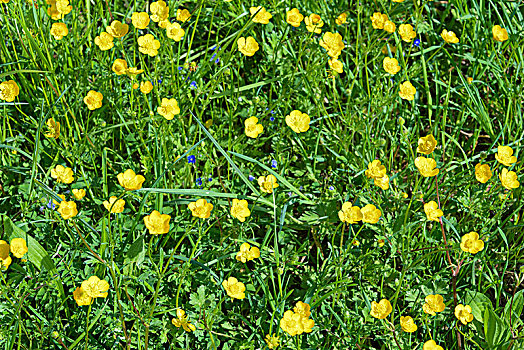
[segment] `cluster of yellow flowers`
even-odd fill
[[[83,281],[80,287],[77,287],[73,293],[73,296],[78,305],[79,306],[90,305],[93,301],[94,298],[100,298],[98,297],[106,298],[108,294],[109,287],[109,283],[107,281],[99,279],[97,276],[92,276],[88,279]]]
[[[372,204],[368,204],[361,209],[357,206],[353,206],[351,202],[346,202],[342,204],[342,208],[338,213],[339,218],[342,222],[352,224],[356,224],[359,220],[367,223],[374,224],[378,222],[382,214],[383,213]]]
[[[374,160],[368,164],[368,168],[365,172],[366,177],[370,178],[374,180],[374,184],[384,190],[389,190],[389,176],[385,173],[387,172],[385,166],[381,164],[381,160]]]
[[[6,270],[12,262],[12,258],[10,256],[10,252],[17,258],[21,258],[28,252],[28,248],[26,242],[23,238],[13,238],[8,244],[5,240],[0,240],[0,269]]]
[[[243,243],[240,247],[240,251],[238,252],[236,256],[236,260],[240,261],[243,263],[247,263],[245,262],[250,261],[260,257],[260,251],[258,248],[247,243]]]
[[[315,324],[314,320],[309,318],[311,314],[310,309],[310,305],[306,303],[299,301],[296,305],[293,310],[289,310],[285,311],[283,316],[280,322],[280,328],[287,333],[292,336],[299,335],[303,333],[310,333]]]

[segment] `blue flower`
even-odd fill
[[[215,53],[214,53],[211,58],[210,61],[213,61],[217,54]]]
[[[276,119],[272,116],[270,118],[271,123],[272,122]]]
[[[179,71],[182,71],[183,69],[182,65],[181,67],[180,65],[178,68]]]
[[[249,181],[254,181],[255,179],[255,177],[251,175],[248,176]]]
[[[191,155],[187,157],[187,162],[190,164],[195,164],[196,160],[196,157],[193,155]]]
[[[334,186],[330,185],[329,188],[330,191],[333,191],[334,190]]]
[[[197,84],[196,81],[192,81],[190,85],[192,89],[193,89],[197,88]]]
[[[417,37],[417,39],[415,39],[413,43],[413,47],[419,47],[420,43],[420,41]]]
[[[214,179],[210,176],[208,180],[210,182]]]
[[[201,177],[199,177],[196,179],[196,183],[198,186],[202,186],[202,181]]]
[[[273,159],[271,162],[271,167],[276,169],[277,167],[277,161]]]
[[[52,200],[52,198],[47,204],[47,208],[55,210],[53,209],[55,209],[55,205]]]
[[[215,61],[215,64],[218,64],[220,61],[221,60],[217,57]]]
[[[272,109],[270,113],[273,114],[277,113],[273,110]]]

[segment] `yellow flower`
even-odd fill
[[[445,309],[445,305],[443,301],[443,297],[441,295],[437,294],[435,295],[429,295],[425,297],[425,303],[423,306],[423,311],[428,314],[435,316],[437,312],[441,312]]]
[[[169,24],[166,28],[166,33],[168,38],[172,39],[177,42],[181,41],[185,33],[185,30],[181,28],[181,26],[179,23],[175,22],[176,23]]]
[[[175,117],[173,116],[180,114],[180,109],[176,100],[177,99],[171,98],[173,99],[162,98],[161,105],[162,106],[157,107],[157,112],[167,120],[171,120]]]
[[[404,2],[404,0],[392,0],[393,2],[400,3]]]
[[[309,32],[315,32],[313,33],[320,34],[321,32],[321,28],[323,27],[324,23],[320,16],[317,14],[315,14],[314,13],[304,18],[306,19],[305,20],[306,28]]]
[[[387,175],[382,176],[384,177],[376,178],[374,180],[374,184],[384,190],[388,190],[390,186],[389,183],[389,176]]]
[[[398,32],[400,35],[403,41],[407,42],[411,42],[416,36],[416,33],[413,28],[410,24],[401,24],[399,27]]]
[[[15,81],[14,80],[11,80],[0,83],[0,98],[1,100],[5,100],[7,102],[13,102],[15,99],[19,94],[19,88]]]
[[[137,190],[142,188],[142,185],[145,180],[145,178],[141,175],[137,175],[133,170],[129,169],[122,173],[118,173],[117,177],[119,184],[127,190]]]
[[[460,42],[456,35],[453,31],[448,31],[445,29],[444,29],[441,34],[442,39],[447,43],[448,43],[452,44]]]
[[[248,208],[248,204],[247,200],[239,200],[235,198],[234,198],[230,212],[232,216],[238,219],[239,221],[244,222],[246,217],[248,217],[252,214]]]
[[[305,132],[309,129],[310,117],[305,113],[303,113],[298,110],[293,110],[285,119],[286,123],[294,132],[298,133]]]
[[[69,0],[58,0],[55,2],[57,11],[62,15],[64,15],[68,14],[72,11],[72,7],[69,3]]]
[[[65,195],[62,194],[58,194],[58,195],[61,199],[61,201],[65,201]],[[60,202],[59,202],[54,199],[52,199],[52,202],[56,205],[60,205]]]
[[[296,7],[291,10],[286,12],[286,22],[294,27],[299,27],[304,18],[304,17],[299,11]]]
[[[362,217],[362,221],[367,223],[374,224],[378,222],[381,216],[381,211],[371,204],[368,204],[361,209]]]
[[[177,309],[176,314],[177,312],[177,318],[173,318],[172,320],[172,324],[178,328],[181,327],[186,331],[188,332],[195,331],[196,327],[192,324],[188,320],[184,310],[182,309]]]
[[[263,131],[263,126],[260,124],[258,124],[258,118],[257,118],[253,116],[245,120],[245,135],[251,138],[257,138]]]
[[[472,310],[470,306],[468,305],[465,306],[461,304],[458,304],[455,308],[454,315],[455,313],[456,318],[460,321],[465,325],[473,320],[473,315],[471,314]]]
[[[5,241],[4,240],[0,240],[0,260],[4,260],[8,258],[9,256],[10,251],[10,247],[8,243]]]
[[[167,5],[165,1],[161,0],[151,3],[150,8],[151,13],[152,13],[150,17],[154,22],[159,22],[163,21],[167,19],[169,15],[169,8]]]
[[[404,317],[402,316],[401,315],[400,320],[401,327],[404,332],[411,333],[415,332],[418,328],[414,321],[412,317],[408,316]]]
[[[57,165],[55,168],[51,169],[51,177],[57,180],[57,182],[62,183],[69,184],[73,182],[74,181],[73,172],[71,168],[62,166],[63,165]]]
[[[258,179],[258,183],[262,192],[270,194],[273,192],[273,189],[279,187],[279,185],[275,176],[270,174],[265,177],[261,175]]]
[[[385,319],[392,311],[392,307],[388,299],[383,299],[378,303],[372,300],[370,315],[378,319]]]
[[[328,60],[328,63],[331,69],[336,72],[340,74],[343,73],[343,63],[337,59],[336,58],[332,58]]]
[[[487,164],[483,164],[479,163],[475,165],[475,175],[477,180],[482,183],[486,183],[492,176],[492,172],[489,165]]]
[[[382,48],[381,51],[383,54],[387,55],[389,54],[388,49],[389,46],[389,51],[391,51],[392,55],[395,55],[396,51],[396,47],[389,44],[385,44]]]
[[[436,161],[432,158],[421,157],[417,157],[415,160],[415,165],[418,169],[422,176],[427,177],[431,177],[435,176],[439,173],[439,169],[436,169],[437,163],[436,165]]]
[[[168,214],[161,214],[157,210],[153,210],[151,214],[144,217],[144,223],[150,234],[156,235],[157,234],[164,234],[169,232],[170,225],[169,222],[171,218]]]
[[[150,20],[149,15],[145,12],[134,12],[132,15],[132,23],[135,28],[140,29],[145,29],[148,25]]]
[[[310,333],[314,325],[314,321],[307,318],[301,315],[290,310],[287,310],[284,314],[282,319],[280,321],[280,328],[290,335],[292,336],[299,335],[303,333]]]
[[[470,84],[471,85],[473,81],[473,77],[467,77],[467,81],[469,85]]]
[[[414,97],[416,93],[416,89],[415,88],[411,83],[410,81],[406,81],[400,85],[400,87],[399,96],[403,99],[410,101],[414,100]]]
[[[388,16],[385,14],[381,14],[380,12],[376,12],[372,14],[374,15],[370,17],[372,22],[372,27],[375,29],[384,29],[385,22],[388,21]]]
[[[383,239],[379,239],[377,242],[379,246],[379,247],[383,247],[385,244],[385,240]]]
[[[177,9],[176,17],[177,21],[183,22],[183,23],[187,21],[190,17],[191,16],[190,12],[186,9],[180,10],[182,9]]]
[[[54,118],[51,118],[47,120],[46,125],[48,129],[48,130],[45,134],[46,137],[51,138],[55,138],[55,139],[59,138],[60,134],[60,123],[55,121]]]
[[[115,196],[110,196],[109,201],[105,200],[102,205],[111,213],[122,213],[124,209],[125,203],[124,199],[119,199]]]
[[[495,25],[492,29],[493,37],[495,41],[502,42],[508,40],[509,37],[508,36],[507,30],[503,28],[499,25]]]
[[[243,54],[247,56],[252,56],[259,50],[259,46],[255,39],[251,36],[250,36],[246,38],[244,37],[240,37],[237,41],[238,50]]]
[[[342,36],[338,33],[326,32],[320,40],[319,42],[321,47],[325,48],[329,57],[336,58],[341,54],[341,50],[344,49],[344,44],[342,40]]]
[[[434,201],[430,201],[430,202],[424,204],[424,210],[427,216],[427,219],[431,221],[435,221],[439,222],[439,218],[443,216],[443,212],[442,210],[438,208],[438,204]]]
[[[101,49],[99,50],[105,51],[111,49],[114,45],[113,40],[113,36],[106,32],[102,32],[99,36],[95,37],[94,43]]]
[[[427,155],[431,154],[434,150],[436,148],[437,142],[431,133],[425,137],[421,137],[418,141],[417,152],[420,153]]]
[[[74,195],[75,199],[80,200],[85,197],[86,193],[87,192],[83,189],[72,189],[73,197]]]
[[[103,96],[102,93],[92,90],[90,90],[84,98],[83,100],[84,102],[87,106],[89,110],[94,110],[100,108],[102,105]]]
[[[261,6],[257,6],[259,7],[250,7],[250,10],[251,16],[255,16],[252,19],[253,22],[263,24],[268,24],[270,19],[272,18],[272,15],[268,12],[267,12],[265,8]]]
[[[469,233],[464,235],[461,242],[460,247],[464,252],[468,252],[472,254],[475,254],[484,249],[484,243],[479,237],[478,233],[473,231]]]
[[[10,246],[10,250],[13,255],[18,258],[22,258],[28,251],[28,248],[25,239],[21,238],[16,238],[12,239],[9,246]]]
[[[47,10],[47,14],[54,20],[59,20],[63,18],[65,16],[59,12],[56,5],[56,2],[53,2],[49,5],[51,5]]]
[[[301,301],[297,301],[296,305],[293,310],[296,314],[298,314],[305,318],[308,318],[311,314],[310,309],[310,305]]]
[[[160,42],[154,38],[155,37],[151,34],[145,34],[147,35],[140,36],[137,41],[139,46],[139,51],[144,54],[146,54],[152,57],[156,56],[158,54],[158,50],[160,47]]]
[[[151,82],[149,81],[144,81],[140,83],[140,91],[145,94],[147,94],[151,92],[153,88],[153,86]]]
[[[496,160],[502,164],[506,166],[510,166],[517,161],[517,160],[516,156],[513,156],[513,151],[511,147],[507,146],[498,146],[497,151],[495,155]]]
[[[192,216],[200,218],[205,219],[209,218],[212,210],[213,208],[213,204],[207,202],[206,199],[198,199],[197,201],[189,203],[188,206],[192,213]]]
[[[53,23],[50,30],[50,34],[54,37],[55,40],[60,40],[64,37],[68,35],[69,32],[67,27],[65,23],[59,22],[55,23]]]
[[[67,220],[77,215],[78,213],[77,206],[76,208],[76,203],[73,201],[61,201],[59,207],[57,210],[61,215],[63,219]]]
[[[129,76],[133,79],[139,74],[144,72],[144,70],[143,69],[139,69],[136,67],[131,67],[124,73]]]
[[[276,349],[280,344],[279,339],[280,338],[273,334],[267,334],[264,340],[265,340],[266,343],[268,348],[271,349]]]
[[[250,261],[260,257],[260,251],[258,247],[252,246],[251,246],[247,243],[243,243],[240,247],[240,249],[236,256],[236,260],[243,262],[241,263],[245,263],[248,261]]]
[[[171,24],[169,20],[169,19],[165,18],[167,19],[161,21],[158,23],[159,27],[165,29]]]
[[[118,75],[123,75],[127,73],[128,67],[127,62],[123,59],[116,59],[113,64],[112,67],[112,71]]]
[[[345,23],[346,23],[347,19],[347,13],[344,12],[337,17],[335,21],[337,25],[341,25]]]
[[[76,301],[78,306],[90,305],[91,304],[93,300],[82,288],[83,287],[77,287],[73,293],[74,300]]]
[[[351,224],[354,224],[363,219],[363,215],[359,207],[357,206],[352,206],[352,202],[344,202],[341,209],[338,213],[339,219],[343,222]]]
[[[372,162],[368,163],[368,168],[365,172],[365,174],[368,178],[372,178],[375,179],[384,177],[386,174],[386,169],[384,165],[382,165],[380,160],[373,160]]]
[[[132,87],[134,90],[138,89],[140,85],[138,83],[134,82],[132,86]]]
[[[89,279],[82,282],[81,287],[83,290],[89,297],[94,298],[101,297],[105,298],[108,294],[109,286],[108,282],[104,280],[100,280],[97,276],[90,276]]]
[[[223,288],[225,289],[228,296],[235,299],[244,299],[245,297],[245,285],[241,282],[240,282],[234,277],[229,277],[228,280],[224,280],[222,283]]]
[[[383,67],[386,72],[390,74],[394,75],[400,71],[401,67],[400,67],[397,59],[393,58],[385,57],[383,61]]]
[[[111,25],[106,27],[106,32],[108,33],[115,38],[120,38],[124,36],[128,33],[129,27],[128,25],[117,20],[113,20],[115,21],[112,21]]]
[[[425,342],[423,346],[423,350],[444,350],[441,346],[437,345],[435,341],[434,340],[430,340],[426,342]]]
[[[383,28],[386,32],[390,33],[394,33],[396,29],[396,27],[395,23],[389,20],[387,20],[384,24],[384,28]]]
[[[515,189],[519,187],[519,182],[517,178],[517,174],[513,171],[509,171],[505,168],[503,168],[501,173],[499,176],[501,182],[503,186],[504,187],[509,190]]]

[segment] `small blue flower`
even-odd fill
[[[158,79],[158,82],[159,84],[162,83],[162,78]]]
[[[208,180],[210,182],[214,179],[210,176]]]
[[[330,191],[333,191],[334,190],[334,186],[330,185],[329,188]]]
[[[271,167],[276,169],[277,167],[277,161],[273,159],[271,162]]]
[[[187,162],[190,164],[195,164],[196,160],[196,157],[193,155],[191,155],[187,157]]]
[[[215,53],[214,53],[211,58],[210,61],[213,61],[215,58],[217,54]]]
[[[47,208],[55,210],[53,209],[55,209],[55,205],[52,200],[52,198],[47,204]]]
[[[266,107],[265,110],[268,111],[269,109],[270,108]]]
[[[255,179],[255,177],[251,175],[248,176],[249,181],[254,181]]]
[[[196,179],[196,183],[198,186],[202,186],[202,181],[201,177],[199,177]]]
[[[272,109],[270,113],[273,114],[277,113],[273,110]]]
[[[240,103],[242,101],[242,97],[239,97],[238,100]]]
[[[197,88],[197,84],[196,81],[192,81],[190,85],[192,89],[193,89]]]
[[[415,39],[413,43],[413,47],[419,47],[420,43],[420,41],[417,37],[417,39]]]
[[[218,64],[220,61],[221,60],[217,57],[215,61],[215,64]]]
[[[272,116],[270,118],[271,123],[272,122],[276,119]]]
[[[182,71],[183,69],[182,65],[181,67],[180,65],[178,68],[179,71]]]

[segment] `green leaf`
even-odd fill
[[[143,262],[145,255],[144,236],[141,236],[132,243],[126,255],[125,264],[130,264],[128,263],[136,262],[138,266],[139,265]]]
[[[484,322],[484,313],[487,308],[492,308],[491,300],[486,296],[480,292],[472,291],[468,290],[466,294],[465,303],[466,305],[470,305],[472,309],[472,313],[475,319],[480,322]]]
[[[524,306],[524,289],[515,294],[513,298],[508,301],[505,306],[504,313],[505,318],[509,324],[510,316],[510,308],[511,310],[511,323],[514,327],[520,323],[522,323],[522,318],[521,320],[522,313]]]
[[[508,325],[506,325],[504,321],[495,314],[491,307],[485,309],[484,316],[484,328],[485,338],[487,342],[490,349],[494,349],[509,339],[510,334]]]

